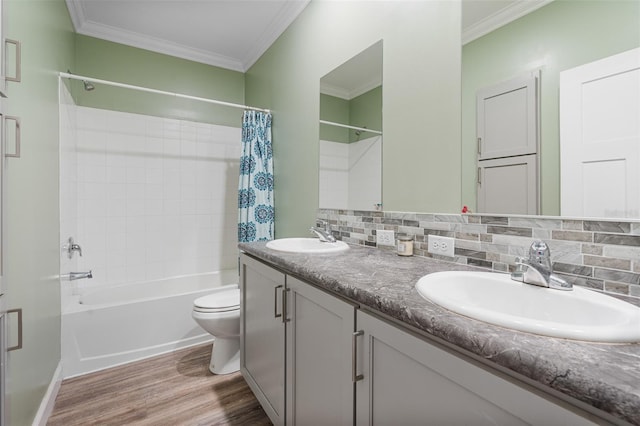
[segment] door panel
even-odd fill
[[[447,357],[439,350],[414,337],[359,311],[357,319],[357,327],[364,330],[363,351],[362,361],[364,380],[356,385],[357,425],[525,425],[524,421],[494,404],[475,389],[471,390],[459,383],[455,378],[470,373],[457,359]],[[478,380],[471,373],[467,381]],[[455,371],[453,378],[448,374]]]
[[[285,329],[281,316],[276,315],[282,312],[282,306],[279,302],[285,283],[285,275],[249,257],[242,255],[240,283],[241,295],[241,370],[243,376],[274,424],[285,424],[285,391],[284,387],[285,373]]]
[[[560,133],[561,155],[561,214],[573,216],[631,218],[640,218],[640,105],[640,48],[564,71],[560,75]]]
[[[527,155],[491,160],[479,161],[478,204],[478,211],[500,214],[537,214],[538,198],[537,181],[537,155]]]
[[[477,117],[478,159],[481,160],[520,155],[535,154],[537,150],[537,78],[532,77],[514,79],[489,87],[479,90],[477,94]]]
[[[305,283],[287,275],[288,300],[287,308],[287,423],[297,425],[352,425],[354,416],[353,384],[351,380],[351,337],[354,330],[355,315],[353,306]]]
[[[578,414],[489,371],[464,357],[437,344],[409,333],[358,309],[357,316],[357,328],[364,332],[360,342],[358,364],[364,378],[356,384],[356,425],[438,425],[520,425],[524,424],[545,425],[590,425],[595,423]]]

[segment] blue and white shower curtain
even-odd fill
[[[271,134],[272,117],[270,113],[250,110],[243,113],[242,140],[243,150],[240,160],[240,165],[238,199],[238,242],[264,241],[272,240],[274,236],[274,208],[273,185],[273,158]]]

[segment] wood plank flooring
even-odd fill
[[[270,421],[239,372],[229,375],[214,375],[208,371],[211,343],[186,349],[63,381],[55,403],[54,411],[48,421],[47,426],[126,425],[185,425],[271,425]]]

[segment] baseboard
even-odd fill
[[[56,398],[62,382],[62,364],[59,362],[51,381],[41,402],[39,408],[33,421],[32,426],[45,426],[51,414],[52,414]]]

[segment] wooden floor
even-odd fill
[[[99,425],[272,425],[268,418],[239,372],[229,375],[214,375],[208,371],[211,344],[186,349],[63,381],[55,403],[55,407],[47,425],[52,426]]]

